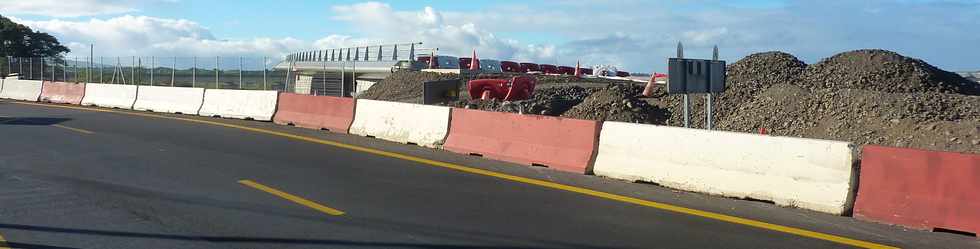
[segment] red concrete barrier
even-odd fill
[[[937,228],[974,233],[980,232],[980,155],[898,148],[868,145],[864,146],[860,172],[859,188],[855,203],[854,214],[855,218],[901,225],[921,229],[933,229]]]
[[[452,113],[449,134],[443,148],[450,151],[466,154],[477,154],[493,159],[529,165],[544,166],[559,170],[585,174],[591,173],[591,166],[597,147],[600,122],[596,121],[563,118],[534,115],[524,115],[453,108]]]
[[[278,106],[273,121],[278,124],[289,125],[294,125],[300,127],[314,129],[325,129],[337,133],[347,133],[350,126],[353,121],[355,106],[355,100],[352,98],[345,98],[326,96],[318,96],[290,93],[280,93],[278,100]]]
[[[58,82],[44,81],[42,84],[42,89],[39,101],[44,102],[59,103],[80,105],[85,92],[85,83],[74,83]]]

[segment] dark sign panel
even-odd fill
[[[725,91],[725,76],[726,61],[696,59],[668,58],[668,94],[710,93],[719,93]]]

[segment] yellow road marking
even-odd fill
[[[279,197],[293,202],[316,210],[327,214],[337,216],[342,215],[345,213],[339,210],[328,207],[306,199],[281,191],[258,183],[250,180],[239,180],[238,183],[254,188],[258,189],[271,194]]]
[[[0,236],[0,249],[11,249],[7,243],[7,241],[1,234]]]
[[[65,129],[69,130],[86,134],[94,134],[95,132],[90,131],[78,128],[75,128],[62,125],[58,124],[52,124],[51,126]]]
[[[73,109],[102,112],[115,113],[155,118],[178,120],[221,126],[288,138],[296,140],[327,145],[382,156],[394,158],[481,175],[499,178],[522,183],[583,194],[596,197],[639,205],[684,214],[712,219],[737,224],[833,242],[863,248],[898,248],[890,246],[834,235],[744,218],[656,202],[557,183],[506,174],[439,161],[375,149],[286,133],[250,127],[212,121],[138,113],[70,106],[51,105],[21,102],[12,102],[19,104]]]

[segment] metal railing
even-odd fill
[[[292,53],[286,56],[285,60],[296,62],[342,61],[389,61],[414,60],[420,55],[427,55],[437,49],[421,48],[422,42],[415,43],[387,44],[383,45],[363,46],[317,50],[311,50]]]
[[[145,57],[129,56],[125,57],[32,57],[26,58],[0,57],[0,75],[5,77],[11,74],[17,74],[24,79],[65,82],[119,84],[211,88],[292,91],[296,77],[289,77],[287,70],[273,68],[281,61],[265,57]]]

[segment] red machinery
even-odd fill
[[[514,77],[509,80],[505,79],[479,79],[468,81],[468,91],[472,99],[478,97],[485,100],[494,99],[509,101],[521,100],[530,98],[533,94],[536,83],[536,79],[532,77],[522,76]]]
[[[501,61],[501,70],[504,72],[521,72],[521,66],[517,62],[509,61]]]
[[[557,66],[548,64],[540,64],[539,67],[541,72],[545,74],[559,74],[560,72],[558,70]]]
[[[525,73],[531,72],[535,72],[540,71],[539,65],[534,63],[519,63],[521,68],[521,71]]]
[[[557,68],[558,74],[571,75],[575,75],[575,69],[574,67],[564,66],[558,66]]]

